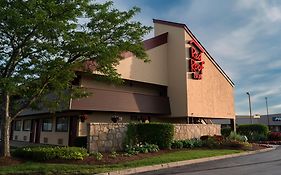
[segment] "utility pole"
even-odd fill
[[[252,113],[251,104],[251,100],[250,93],[248,92],[245,93],[248,95],[249,102],[249,106],[250,118],[251,124],[253,124]]]
[[[268,107],[268,103],[267,99],[269,98],[265,97],[266,103],[267,119],[268,127],[269,129],[269,120]]]

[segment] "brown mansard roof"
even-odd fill
[[[166,33],[164,33],[160,35],[154,37],[143,41],[143,45],[145,50],[149,50],[159,46],[167,43],[168,33],[167,31]],[[134,55],[132,52],[127,51],[127,52],[122,53],[122,57],[126,58],[130,57]]]
[[[167,115],[171,113],[170,108],[169,97],[148,95],[138,93],[126,92],[107,90],[103,89],[91,88],[86,89],[93,94],[86,98],[72,100],[70,106],[70,110],[79,110],[100,111],[104,111],[127,112],[144,113],[153,114],[165,114]]]

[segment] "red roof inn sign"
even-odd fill
[[[192,73],[192,78],[194,79],[201,80],[202,78],[202,70],[204,69],[203,64],[205,63],[202,59],[202,53],[204,53],[204,49],[202,49],[200,45],[195,40],[191,40],[187,43],[189,43],[191,47],[190,48],[190,70]]]
[[[275,121],[281,121],[281,117],[273,117],[272,120]]]

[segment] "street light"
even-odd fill
[[[252,115],[251,102],[250,93],[248,92],[245,93],[248,95],[249,102],[249,106],[250,118],[251,124],[253,124]]]
[[[269,98],[265,97],[266,103],[267,117],[268,129],[269,127],[269,122],[268,109],[268,103],[267,99]]]

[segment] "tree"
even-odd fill
[[[79,97],[80,91],[71,86],[71,82],[75,77],[75,70],[80,69],[84,62],[90,61],[94,63],[95,69],[111,80],[118,80],[120,77],[115,68],[121,58],[122,52],[127,51],[134,53],[137,57],[146,61],[147,57],[142,44],[142,37],[149,32],[151,28],[143,25],[139,22],[133,21],[132,18],[141,10],[135,7],[127,11],[120,11],[113,8],[113,2],[107,2],[103,4],[94,3],[88,0],[52,0],[48,1],[34,0],[0,0],[0,98],[1,134],[2,138],[1,151],[1,155],[6,157],[10,156],[9,141],[10,125],[12,121],[22,114],[23,111],[30,108],[39,108],[43,107],[53,108],[57,108],[65,98]],[[55,98],[49,99],[48,94],[54,94]]]

